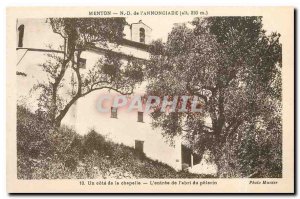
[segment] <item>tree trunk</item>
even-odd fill
[[[51,105],[50,116],[50,120],[54,125],[55,121],[55,118],[57,106],[56,103],[57,105],[57,88],[55,83],[53,84],[52,85],[52,94]]]
[[[60,127],[62,119],[63,119],[72,105],[78,100],[80,96],[76,95],[78,96],[76,96],[70,100],[70,102],[66,105],[64,109],[60,111],[59,115],[55,118],[55,124],[54,122],[55,127]]]

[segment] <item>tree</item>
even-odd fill
[[[117,45],[119,41],[123,38],[123,30],[126,23],[125,18],[50,18],[46,20],[50,25],[54,33],[58,34],[64,39],[65,43],[61,48],[64,52],[63,56],[56,53],[47,53],[49,60],[40,65],[47,74],[48,78],[47,82],[37,84],[33,90],[41,89],[42,91],[38,101],[41,110],[45,111],[47,117],[54,126],[60,126],[62,120],[72,105],[80,98],[94,91],[102,89],[109,89],[124,94],[131,94],[136,84],[143,80],[142,66],[143,62],[132,57],[127,57],[127,62],[121,61],[122,56],[112,51],[107,53],[104,57],[100,57],[97,63],[92,67],[88,69],[82,69],[80,63],[81,54],[96,43],[100,44],[105,47],[108,47],[108,43]],[[71,91],[68,86],[68,85],[71,85]]]
[[[153,43],[151,59],[147,67],[147,73],[150,83],[147,89],[149,94],[178,96],[183,95],[196,96],[203,101],[202,113],[183,112],[162,113],[156,110],[152,114],[154,127],[162,127],[164,135],[170,139],[178,135],[183,136],[190,141],[191,147],[201,152],[205,149],[210,149],[213,153],[219,169],[219,175],[228,176],[251,176],[255,175],[281,176],[281,55],[282,49],[279,39],[281,34],[275,33],[267,35],[263,28],[261,17],[209,17],[196,19],[188,25],[184,24],[174,27],[169,35],[166,44],[159,41]],[[271,168],[270,160],[276,156],[275,168]],[[234,171],[230,175],[229,170]],[[273,146],[272,142],[278,144]]]

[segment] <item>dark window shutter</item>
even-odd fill
[[[144,141],[139,140],[135,140],[135,151],[140,154],[143,154],[143,151]]]
[[[138,122],[143,122],[143,112],[138,112]]]
[[[117,118],[117,108],[115,107],[111,107],[111,118]]]
[[[141,43],[145,43],[145,29],[144,28],[140,28],[140,41]]]
[[[18,29],[18,47],[23,47],[23,43],[24,31],[25,26],[23,24],[19,26]]]

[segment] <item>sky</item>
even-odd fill
[[[127,22],[130,23],[135,23],[141,20],[147,25],[152,28],[151,38],[154,40],[161,39],[165,42],[167,39],[168,34],[172,29],[174,25],[174,23],[182,23],[190,21],[192,21],[194,17],[192,16],[187,17],[169,16],[131,16],[126,18]],[[264,16],[263,19],[263,27],[267,32],[268,35],[272,32],[276,31],[280,33],[283,32],[283,27],[278,26],[278,19],[276,22],[272,17],[268,16]]]
[[[193,21],[191,20],[195,17],[184,18],[168,16],[154,16],[146,17],[148,16],[139,17],[141,16],[135,17],[137,16],[131,16],[126,19],[128,23],[135,23],[141,20],[152,29],[151,38],[154,40],[161,39],[165,42],[167,39],[168,33],[171,32],[172,28],[174,25],[174,23],[183,23],[189,21]]]

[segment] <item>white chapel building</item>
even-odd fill
[[[190,163],[191,159],[185,155],[191,156],[191,154],[183,154],[183,146],[180,138],[176,139],[173,145],[166,141],[159,128],[152,128],[151,123],[152,119],[149,115],[139,112],[129,112],[118,110],[115,112],[102,113],[97,110],[97,103],[100,95],[109,93],[113,95],[118,95],[112,91],[104,90],[99,90],[91,93],[86,96],[79,99],[71,108],[63,120],[62,123],[75,129],[77,133],[83,135],[87,133],[92,129],[117,143],[122,143],[126,145],[143,151],[147,157],[167,164],[177,170],[182,170],[182,163],[192,164],[197,164],[196,162]],[[37,107],[36,96],[30,92],[34,85],[45,80],[42,69],[40,65],[47,59],[46,54],[50,52],[57,53],[63,53],[58,50],[53,50],[64,44],[64,40],[57,34],[53,33],[52,29],[45,19],[18,19],[16,27],[17,35],[16,50],[17,54],[16,61],[18,77],[17,78],[18,103],[27,105],[33,112]],[[124,30],[125,37],[117,47],[109,49],[96,44],[82,53],[81,58],[85,60],[85,66],[82,70],[86,70],[94,65],[97,60],[109,50],[119,53],[126,59],[126,55],[145,60],[149,60],[150,56],[148,49],[151,38],[151,31],[153,30],[141,21],[127,25]],[[144,94],[146,82],[143,82],[134,92],[134,94]],[[48,45],[52,46],[51,50]]]

